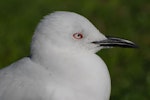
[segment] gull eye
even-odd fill
[[[84,36],[80,33],[74,33],[73,36],[75,39],[82,39],[83,37]]]

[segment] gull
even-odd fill
[[[56,11],[44,17],[38,25],[33,36],[31,46],[31,51],[30,56],[23,58],[0,70],[0,100],[109,100],[111,88],[111,84],[109,72],[106,65],[100,57],[96,53],[102,49],[105,48],[119,47],[134,48],[136,47],[135,43],[124,39],[104,36],[89,20],[82,16],[78,14],[73,12],[61,11]]]

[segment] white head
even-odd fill
[[[33,55],[41,52],[48,53],[50,52],[50,50],[55,48],[56,50],[67,51],[71,51],[80,52],[80,51],[96,53],[96,52],[105,47],[113,46],[117,46],[134,47],[134,45],[132,42],[121,39],[115,38],[109,38],[105,37],[102,33],[99,32],[89,20],[82,16],[78,14],[72,12],[58,11],[44,17],[44,18],[39,24],[37,28],[33,37],[33,39],[31,47],[31,54]]]

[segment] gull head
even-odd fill
[[[52,49],[54,50],[67,51],[72,52],[70,51],[77,52],[90,52],[95,53],[101,49],[103,48],[118,47],[129,47],[133,48],[137,46],[132,42],[127,40],[126,40],[118,38],[104,36],[88,19],[76,13],[70,12],[61,11],[57,11],[57,12],[52,13],[44,17],[38,25],[32,40],[31,50],[31,54],[33,54],[41,52],[49,53]]]

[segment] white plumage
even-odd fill
[[[124,43],[118,42],[114,42],[117,38],[107,38],[96,29],[87,19],[82,16],[75,13],[69,12],[59,11],[61,12],[55,12],[47,16],[41,21],[36,30],[32,40],[31,49],[31,57],[25,57],[18,61],[1,70],[0,71],[0,100],[109,100],[110,92],[110,80],[109,73],[105,64],[102,59],[95,54],[96,52],[105,47],[120,46],[124,45],[129,47],[133,47],[134,45],[132,42],[121,39],[118,41],[124,41]]]

